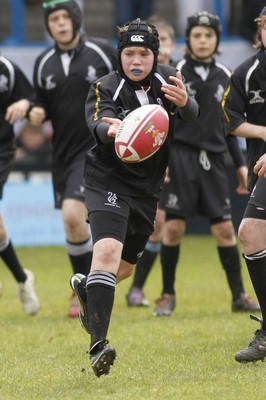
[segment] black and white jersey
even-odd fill
[[[37,95],[36,101],[36,105],[43,107],[46,111],[47,119],[51,120],[53,128],[53,137],[52,141],[53,149],[53,165],[60,165],[63,169],[70,164],[77,157],[81,157],[95,142],[87,127],[85,117],[85,103],[88,92],[92,82],[116,68],[116,50],[107,41],[94,39],[86,40],[82,37],[79,44],[74,50],[67,52],[62,52],[57,45],[47,49],[36,59],[34,70],[34,83]]]
[[[260,51],[248,59],[236,68],[229,81],[228,85],[225,90],[223,102],[222,101],[226,124],[226,132],[229,133],[235,129],[241,124],[245,122],[258,125],[266,126],[266,58],[264,51]],[[249,187],[252,188],[257,178],[253,173],[253,168],[256,162],[266,151],[266,144],[263,140],[257,139],[246,139],[247,143],[247,160],[249,172]]]
[[[13,156],[14,152],[14,138],[13,125],[11,125],[5,120],[5,116],[7,109],[12,103],[22,99],[27,99],[31,101],[33,98],[33,87],[19,67],[4,56],[0,55],[0,154],[5,154],[5,157]]]
[[[194,96],[200,106],[201,113],[197,120],[188,124],[180,120],[175,125],[174,136],[173,140],[178,143],[180,142],[196,148],[215,153],[222,153],[227,150],[227,146],[225,138],[225,132],[222,108],[221,103],[225,87],[230,75],[230,71],[227,67],[213,59],[213,62],[207,64],[199,61],[193,60],[189,55],[185,55],[184,58],[177,63],[177,68],[181,70],[189,93]]]
[[[169,143],[171,139],[171,129],[167,139],[159,150],[153,156],[142,162],[133,164],[126,163],[120,160],[115,153],[114,142],[103,144],[98,140],[97,145],[89,151],[86,158],[85,185],[96,187],[120,194],[140,196],[151,195],[157,194],[161,187],[166,168],[169,160]],[[132,111],[142,105],[149,104],[158,104],[163,106],[169,114],[170,119],[179,114],[173,104],[165,98],[161,88],[163,83],[172,83],[169,79],[169,75],[176,76],[176,69],[173,67],[159,64],[151,78],[148,87],[142,87],[140,83],[135,83],[127,81],[117,72],[113,72],[104,77],[93,84],[90,90],[86,105],[86,115],[88,126],[91,132],[95,134],[97,126],[100,123],[103,116],[108,117],[118,118],[122,120]]]

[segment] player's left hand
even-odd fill
[[[22,99],[18,101],[13,103],[8,107],[6,112],[5,119],[7,121],[11,124],[13,124],[16,122],[25,118],[28,111],[30,107],[30,102],[26,99]]]
[[[188,100],[188,95],[185,84],[183,83],[181,71],[178,71],[176,75],[177,76],[170,76],[169,79],[173,82],[173,86],[172,84],[163,84],[161,88],[162,92],[163,91],[166,98],[171,101],[177,106],[180,107],[184,107],[186,104]]]

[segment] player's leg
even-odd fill
[[[149,238],[149,240],[145,247],[145,248],[141,257],[137,264],[134,275],[132,284],[128,293],[126,296],[128,306],[149,306],[149,301],[145,297],[143,291],[143,287],[152,268],[157,256],[160,251],[161,245],[161,234],[163,225],[165,218],[165,212],[157,207],[157,210],[153,234]]]
[[[83,299],[85,317],[81,323],[86,324],[85,329],[91,336],[90,353],[90,361],[95,374],[99,376],[109,373],[110,368],[116,357],[116,350],[108,345],[107,337],[114,301],[117,278],[121,279],[125,278],[131,274],[146,244],[151,233],[156,210],[156,199],[148,198],[146,202],[136,200],[127,197],[126,199],[115,197],[116,206],[110,210],[110,206],[106,202],[109,193],[91,188],[86,191],[86,206],[89,211],[89,219],[93,240],[93,255],[91,269],[85,280],[85,290],[79,286],[84,284],[84,279],[75,278],[75,276],[71,278],[71,286],[79,296],[83,296],[82,291],[87,295]],[[134,209],[134,216],[129,219],[130,209]],[[138,234],[137,232],[148,232],[145,234]],[[133,233],[127,235],[127,230]]]
[[[71,264],[73,272],[87,275],[90,269],[92,254],[92,244],[90,237],[89,225],[86,221],[87,216],[87,212],[85,204],[84,186],[82,184],[84,165],[84,159],[83,157],[76,160],[64,171],[53,168],[53,182],[55,194],[55,208],[61,208],[64,227],[66,238],[66,248]],[[72,292],[68,315],[71,317],[79,317],[79,304],[77,296]]]
[[[18,285],[18,295],[22,304],[24,310],[26,314],[30,315],[34,315],[38,313],[40,307],[38,298],[35,292],[35,278],[33,272],[28,269],[24,269],[21,264],[14,248],[6,230],[2,216],[0,214],[0,256],[10,271],[13,275]]]
[[[216,239],[218,246],[218,255],[226,275],[228,284],[232,295],[232,304],[231,302],[232,311],[239,312],[237,311],[253,312],[260,311],[259,305],[245,292],[241,269],[241,265],[240,256],[233,224],[231,220],[219,222],[217,220],[213,223],[211,222],[210,228],[213,235]]]
[[[72,199],[67,199],[63,201],[62,210],[63,217],[64,227],[66,233],[67,241],[67,249],[71,262],[74,273],[88,274],[90,267],[92,256],[92,243],[90,236],[89,226],[86,220],[87,211],[84,203],[78,200]]]
[[[223,155],[219,155],[207,154],[210,168],[201,170],[201,192],[200,207],[201,213],[209,218],[211,232],[216,239],[218,255],[226,276],[232,296],[231,307],[233,311],[259,311],[259,306],[245,291],[242,275],[240,257],[237,241],[232,220],[228,175]]]
[[[175,281],[176,271],[179,259],[180,247],[181,240],[185,232],[186,227],[186,223],[185,219],[178,219],[175,217],[167,214],[165,223],[164,223],[162,231],[162,242],[160,255],[162,268],[162,281],[163,285],[161,295],[156,301],[156,306],[154,310],[154,316],[169,316],[176,306],[175,285]]]
[[[141,237],[134,236],[126,238],[124,250],[122,241],[112,238],[104,238],[97,241],[98,233],[94,231],[94,235],[96,242],[94,245],[93,256],[91,271],[88,276],[83,278],[77,274],[71,279],[71,285],[81,299],[82,297],[83,313],[80,318],[83,327],[91,337],[90,352],[90,361],[95,374],[98,376],[109,373],[110,368],[113,364],[116,357],[116,352],[114,348],[109,346],[107,337],[114,301],[115,293],[115,289],[117,282],[116,277],[125,278],[131,274],[135,264],[121,259],[122,250],[123,248],[123,256],[131,258],[131,254],[135,253],[134,258],[137,262],[137,255],[145,245],[149,236]],[[98,227],[103,218],[97,218],[93,212],[92,224],[98,221]],[[105,214],[105,223],[107,223],[107,217]],[[111,220],[114,225],[114,215]]]
[[[0,214],[0,256],[6,265],[13,275],[15,279],[18,284],[18,295],[22,304],[22,306],[26,314],[30,315],[34,315],[38,312],[40,307],[38,298],[37,297],[34,286],[35,284],[35,278],[33,272],[29,270],[22,267],[7,231],[4,224],[4,220]],[[6,181],[11,168],[11,164],[6,161],[8,160],[4,159],[0,161],[0,201],[3,196],[3,188]]]
[[[89,226],[86,220],[87,211],[84,202],[74,199],[64,199],[62,206],[62,212],[65,232],[67,240],[66,245],[67,250],[74,274],[79,273],[85,275],[89,274],[92,256],[92,244],[89,233]],[[73,294],[71,298],[70,307],[68,313],[69,317],[79,317],[79,302],[77,296]]]
[[[154,310],[154,315],[159,316],[170,315],[175,307],[176,303],[175,288],[175,282],[176,270],[179,260],[180,244],[186,228],[186,216],[193,214],[196,207],[198,195],[196,182],[198,171],[197,165],[198,155],[196,151],[188,146],[184,146],[180,143],[176,144],[173,143],[171,150],[171,156],[169,166],[169,182],[164,185],[160,200],[160,208],[164,210],[166,214],[166,221],[163,225],[162,234],[162,242],[160,254],[160,259],[162,267],[162,273],[163,285],[161,295],[156,301],[156,306]]]
[[[256,331],[254,339],[247,348],[236,354],[235,359],[239,362],[245,362],[263,360],[266,355],[266,205],[265,201],[266,185],[266,179],[259,178],[247,205],[244,216],[239,228],[239,236],[243,249],[243,254],[255,292],[257,296],[261,309],[262,317],[260,329]]]

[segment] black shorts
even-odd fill
[[[258,178],[258,179],[253,189],[247,204],[244,214],[243,218],[248,218],[261,219],[266,220],[266,179],[262,178]]]
[[[12,157],[2,158],[0,158],[0,199],[4,198],[3,197],[3,189],[6,182],[8,178],[10,172],[12,168],[13,162],[13,155]]]
[[[52,175],[54,195],[55,208],[60,209],[62,205],[63,200],[68,199],[74,199],[79,200],[83,202],[85,201],[85,191],[83,183],[83,178],[85,157],[82,157],[75,160],[65,169],[61,166],[52,166]]]
[[[85,192],[85,203],[88,210],[88,221],[90,224],[93,242],[95,243],[99,240],[105,238],[113,238],[123,243],[122,259],[132,264],[136,264],[141,255],[150,236],[153,231],[158,199],[152,196],[137,197],[121,195],[90,187],[86,187]]]
[[[229,193],[229,182],[223,154],[218,154],[208,153],[192,147],[180,145],[174,145],[171,151],[171,157],[169,169],[170,175],[170,182],[164,185],[162,193],[160,197],[160,208],[164,209],[168,216],[174,217],[185,218],[196,215],[201,215],[214,220],[228,220],[232,218],[231,213],[231,205]]]

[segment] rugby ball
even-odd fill
[[[165,109],[161,106],[154,104],[149,104],[140,107],[128,114],[122,122],[115,138],[115,150],[117,155],[123,162],[130,163],[138,163],[147,159],[157,152],[163,144],[167,137],[169,128],[169,118]]]

